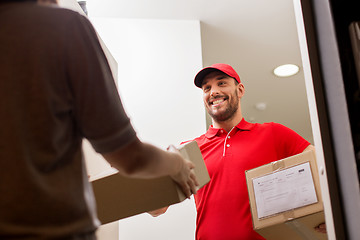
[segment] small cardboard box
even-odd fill
[[[317,240],[323,240],[327,239],[327,234],[316,232],[314,228],[325,221],[324,217],[322,200],[316,161],[315,151],[311,150],[274,162],[246,171],[246,177],[254,230],[264,237],[268,240],[302,240],[306,239]]]
[[[98,217],[103,225],[123,218],[154,210],[180,202],[186,199],[186,197],[175,182],[168,176],[152,179],[142,179],[128,178],[116,173],[111,175],[92,181],[92,185],[96,200]],[[194,141],[180,146],[179,150],[182,156],[195,163],[195,174],[199,183],[199,189],[211,180],[210,178],[197,143]]]

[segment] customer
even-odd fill
[[[169,175],[181,186],[187,197],[196,192],[197,183],[192,169],[195,165],[183,159],[178,152],[167,152],[139,140],[122,106],[108,63],[100,46],[96,33],[87,18],[73,11],[60,8],[55,5],[41,5],[33,1],[8,1],[0,0],[0,118],[2,123],[0,145],[0,239],[95,239],[95,232],[100,223],[97,218],[94,198],[86,171],[81,145],[84,138],[88,139],[96,151],[100,153],[122,174],[129,177],[150,178]]]

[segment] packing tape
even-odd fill
[[[280,170],[284,168],[285,168],[285,161],[281,160],[277,161],[271,162],[272,167],[272,171],[275,172]]]
[[[282,214],[285,220],[286,221],[290,221],[294,219],[295,219],[295,217],[294,210],[289,210],[287,211]]]
[[[285,222],[286,227],[287,226],[296,232],[300,236],[302,240],[317,240],[318,238],[312,229],[310,229],[300,221],[299,221],[295,219],[290,221]]]

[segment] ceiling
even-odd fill
[[[203,65],[207,66],[213,63],[222,62],[231,64],[237,71],[245,87],[245,95],[242,100],[242,111],[246,120],[254,122],[280,122],[296,131],[309,141],[313,142],[305,87],[304,76],[301,66],[301,59],[298,41],[293,1],[287,0],[171,0],[86,0],[89,17],[106,17],[156,19],[185,19],[200,20],[201,26]],[[276,77],[272,72],[275,67],[287,63],[292,63],[300,66],[300,73],[294,76],[286,78]],[[259,110],[255,107],[257,103],[266,103],[266,110]]]

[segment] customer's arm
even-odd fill
[[[119,173],[125,176],[140,178],[150,178],[164,176],[168,175],[179,184],[188,199],[191,195],[196,193],[196,187],[198,184],[194,173],[192,169],[195,167],[193,163],[187,160],[183,159],[179,153],[175,151],[174,152],[164,151],[150,144],[144,143],[136,138],[135,140],[123,147],[112,152],[103,154],[104,158],[114,167],[119,170]]]

